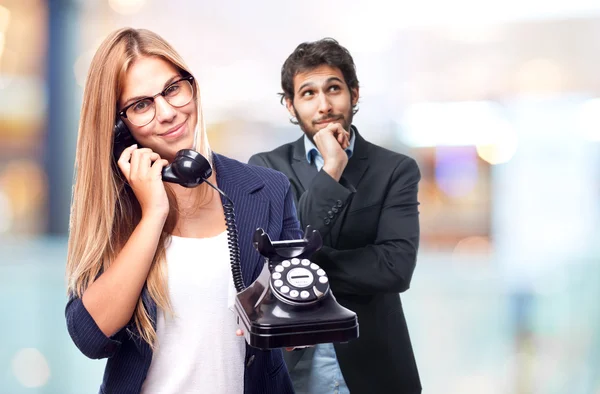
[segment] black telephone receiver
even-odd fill
[[[272,242],[268,234],[259,228],[254,232],[253,245],[266,260],[258,278],[248,288],[244,286],[240,264],[240,254],[233,202],[225,193],[207,180],[212,174],[210,163],[199,153],[188,148],[178,151],[172,163],[163,169],[162,176],[164,181],[180,184],[185,187],[195,187],[205,182],[226,198],[223,205],[227,229],[233,282],[237,292],[234,310],[237,318],[237,323],[244,331],[245,339],[250,346],[263,349],[306,346],[320,343],[345,342],[358,338],[358,323],[356,314],[338,304],[329,287],[328,278],[324,270],[309,260],[310,256],[322,247],[322,240],[319,232],[307,226],[304,239]],[[121,118],[115,122],[113,153],[115,164],[125,148],[137,143]]]
[[[202,155],[195,151],[190,149],[184,149],[178,151],[172,163],[162,169],[162,177],[163,181],[179,184],[185,187],[196,187],[210,177],[212,173],[212,169],[208,161]],[[122,119],[118,118],[115,123],[114,130],[113,157],[116,162],[125,149],[130,146],[137,143]]]

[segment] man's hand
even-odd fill
[[[333,178],[338,182],[348,162],[348,157],[345,150],[349,145],[350,135],[348,131],[344,130],[339,123],[330,123],[324,128],[320,130],[314,135],[313,140],[324,160],[323,170],[329,174]]]

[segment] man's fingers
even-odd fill
[[[327,131],[330,131],[342,148],[345,149],[349,146],[350,133],[343,128],[340,123],[331,123],[326,127]]]
[[[339,144],[344,148],[346,148],[349,143],[349,136],[347,132],[342,132],[337,135],[337,139]]]

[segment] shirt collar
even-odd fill
[[[320,153],[315,145],[305,134],[304,139],[304,143],[306,158],[309,164],[312,163],[313,157],[320,156]],[[350,130],[351,135],[348,148],[345,149],[349,159],[351,158],[353,153],[356,137],[356,133],[351,125]]]

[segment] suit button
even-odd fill
[[[332,209],[332,210],[334,213],[338,213],[339,211],[338,207],[336,206],[335,205]]]
[[[329,225],[331,221],[330,220],[329,218],[325,218],[324,221],[326,225]]]
[[[336,204],[338,208],[339,207],[343,207],[341,206],[343,205],[341,200],[337,200]]]
[[[334,215],[332,211],[328,211],[328,214],[329,218],[333,218],[334,216]]]

